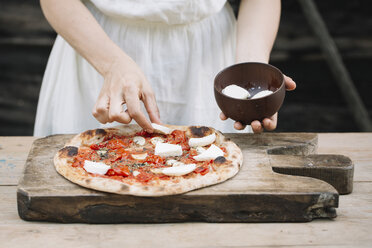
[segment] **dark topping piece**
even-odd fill
[[[147,163],[136,163],[129,165],[132,166],[134,168],[140,168],[145,166],[149,166],[148,165]]]
[[[76,156],[78,153],[78,148],[74,146],[69,146],[65,147],[60,150],[61,154],[66,156],[71,157]]]
[[[108,153],[107,149],[100,149],[102,150],[98,150],[97,153],[100,157],[102,159],[107,159],[109,154]]]
[[[81,134],[80,136],[85,139],[90,139],[94,137],[94,136],[105,137],[107,134],[106,130],[102,129],[96,129],[94,130],[88,130],[82,133]]]
[[[193,137],[203,137],[210,134],[211,130],[209,127],[203,126],[199,127],[195,126],[191,126],[190,129],[191,132]]]
[[[84,135],[88,136],[92,136],[93,134],[93,130],[88,130],[82,134],[84,134]]]
[[[95,132],[96,135],[106,135],[107,132],[103,129],[96,129]]]
[[[87,139],[88,137],[88,139],[93,137],[94,133],[94,130],[88,130],[86,131],[80,134],[82,135],[79,135],[83,138]]]
[[[222,156],[217,157],[214,161],[214,163],[218,164],[222,164],[226,162],[226,158]]]

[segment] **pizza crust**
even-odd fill
[[[58,151],[54,158],[54,164],[57,172],[69,180],[84,187],[112,193],[141,196],[160,196],[180,194],[193,190],[220,183],[225,181],[237,174],[242,164],[243,158],[240,148],[234,143],[212,128],[202,127],[198,129],[195,127],[167,125],[168,127],[185,131],[189,137],[200,137],[201,132],[206,135],[215,132],[217,137],[215,143],[216,145],[225,147],[228,152],[227,161],[219,161],[223,163],[218,166],[213,166],[218,170],[208,172],[206,175],[192,174],[192,177],[173,177],[169,180],[161,180],[151,181],[146,184],[143,184],[134,180],[121,181],[113,179],[95,176],[87,172],[82,168],[78,167],[73,167],[70,165],[73,161],[73,156],[77,155],[77,148],[83,145],[90,145],[102,141],[106,135],[112,134],[127,135],[133,135],[142,130],[138,125],[123,125],[114,128],[89,130],[74,137],[62,149]]]

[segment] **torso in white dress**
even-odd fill
[[[163,123],[179,125],[205,125],[214,127],[224,132],[234,132],[232,120],[222,122],[219,118],[220,111],[214,99],[213,90],[213,81],[216,74],[222,69],[234,63],[235,43],[235,18],[231,9],[225,0],[171,0],[165,1],[143,0],[92,0],[83,2],[88,8],[111,39],[123,49],[141,68],[154,90]],[[34,135],[41,136],[59,133],[76,133],[84,130],[115,125],[116,123],[105,125],[99,123],[92,115],[92,110],[103,83],[103,79],[88,62],[77,53],[62,37],[58,36],[49,59],[42,85],[37,112]]]

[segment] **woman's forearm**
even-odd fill
[[[107,35],[86,7],[82,4],[80,0],[66,0],[62,1],[58,0],[40,0],[41,6],[45,16],[49,22],[56,31],[60,35],[102,75],[106,74],[113,63],[120,58],[126,58],[130,59]]]
[[[280,19],[281,4],[279,0],[242,0],[239,11],[237,26],[237,36],[236,59],[236,63],[251,61],[268,63],[272,47],[274,43],[278,28]]]

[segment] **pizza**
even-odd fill
[[[155,129],[155,133],[148,133],[137,125],[123,125],[112,128],[89,130],[75,136],[61,149],[54,155],[54,164],[57,172],[69,180],[79,185],[96,190],[120,194],[143,196],[158,196],[179,194],[225,181],[237,174],[242,163],[242,153],[239,147],[220,132],[210,127],[200,126],[176,126],[152,124]]]

